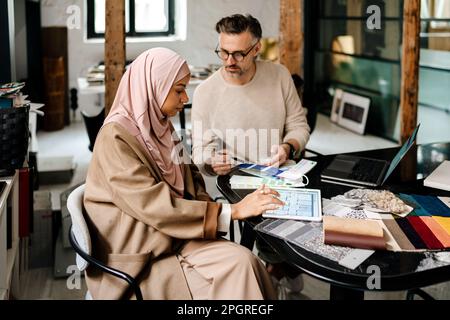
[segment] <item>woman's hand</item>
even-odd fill
[[[251,217],[258,216],[264,213],[265,211],[278,209],[284,205],[284,203],[276,197],[280,197],[279,193],[274,190],[265,187],[263,184],[262,186],[252,193],[248,195],[242,200],[236,204],[231,205],[231,211],[232,220],[240,220],[245,219]]]

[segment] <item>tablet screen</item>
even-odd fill
[[[321,200],[321,195],[320,190],[314,189],[302,189],[285,188],[276,190],[280,195],[280,199],[286,204],[282,208],[275,210],[270,210],[263,214],[263,217],[271,218],[275,218],[316,221],[321,221],[322,217]]]

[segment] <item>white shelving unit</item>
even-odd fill
[[[19,254],[18,256],[19,246],[19,181],[18,170],[13,177],[0,178],[0,181],[6,182],[7,184],[0,196],[0,300],[4,300],[9,298],[13,274],[17,270],[13,267],[18,264]],[[8,250],[7,243],[7,237],[8,223],[11,227],[12,246]],[[9,206],[11,209],[11,217],[8,217],[7,212]],[[8,218],[12,218],[9,223]]]

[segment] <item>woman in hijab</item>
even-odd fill
[[[162,48],[154,48],[143,53],[132,63],[122,78],[111,110],[97,138],[87,177],[84,202],[93,245],[93,254],[110,266],[123,271],[138,279],[144,299],[274,299],[275,295],[270,278],[261,262],[247,249],[235,243],[221,239],[220,235],[228,231],[230,220],[246,218],[259,215],[282,204],[275,191],[262,187],[235,205],[222,204],[213,202],[206,192],[203,180],[197,168],[193,165],[182,163],[175,149],[177,141],[172,140],[174,130],[169,118],[175,116],[188,100],[185,89],[190,79],[190,72],[185,60],[173,51]],[[86,278],[89,291],[95,299],[134,298],[124,282],[92,268],[87,270]]]

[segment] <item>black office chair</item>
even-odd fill
[[[72,221],[72,225],[69,230],[69,242],[77,254],[76,259],[77,268],[82,272],[86,270],[89,264],[101,270],[127,282],[131,290],[133,290],[137,300],[143,300],[143,296],[136,279],[125,273],[108,266],[91,256],[92,251],[91,240],[88,227],[84,218],[83,211],[83,199],[85,187],[85,183],[71,192],[67,200],[67,207]],[[87,292],[86,299],[92,299],[91,293]]]
[[[306,116],[308,125],[309,125],[310,129],[310,134],[312,134],[315,128],[317,119],[317,108],[314,104],[310,106],[304,106],[307,110],[308,111]],[[300,99],[302,100],[303,89],[304,85],[304,81],[302,77],[301,77],[297,74],[293,74],[292,79],[299,95]],[[321,154],[319,153],[306,148],[303,154],[302,153],[302,158],[304,157],[304,153],[307,152],[314,154],[316,156],[320,156]]]
[[[85,125],[89,139],[90,143],[88,147],[91,152],[93,151],[94,146],[97,135],[99,131],[102,126],[105,119],[105,109],[103,108],[98,115],[94,116],[89,115],[84,111],[82,110],[81,112]]]
[[[310,128],[310,133],[312,133],[314,129],[316,124],[317,114],[317,108],[313,105],[311,106],[303,106],[308,110],[307,115],[307,122]],[[302,100],[302,95],[304,84],[304,80],[297,74],[293,74],[292,77],[293,81],[301,100]]]

